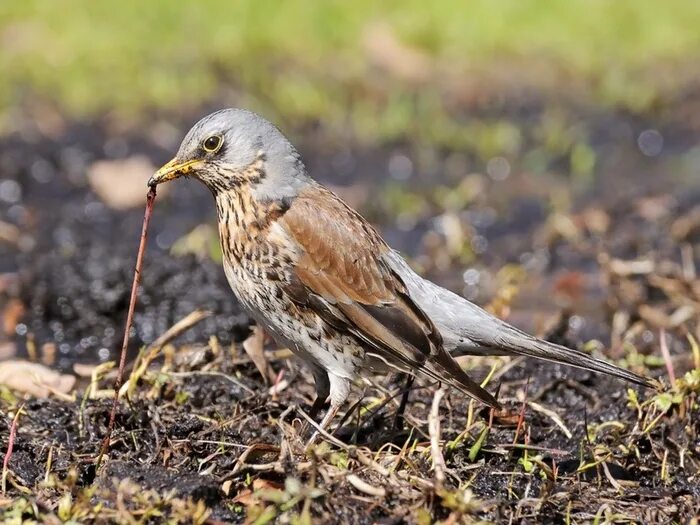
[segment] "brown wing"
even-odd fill
[[[279,219],[279,223],[296,243],[301,253],[295,268],[295,278],[287,290],[290,297],[299,304],[309,305],[332,326],[348,331],[366,343],[369,352],[389,364],[403,371],[418,372],[453,386],[491,406],[498,406],[496,399],[469,378],[443,347],[441,336],[429,317],[413,302],[400,278],[385,262],[385,255],[390,249],[376,232],[364,219],[330,191],[320,186],[314,186],[297,197],[283,216]]]

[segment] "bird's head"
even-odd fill
[[[175,157],[156,172],[147,183],[152,186],[183,176],[191,176],[201,181],[216,195],[229,191],[235,191],[246,185],[260,198],[269,199],[293,197],[309,180],[299,155],[293,146],[275,126],[255,113],[240,109],[224,109],[204,117],[192,127],[183,140]]]

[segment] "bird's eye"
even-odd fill
[[[223,142],[222,136],[216,135],[212,135],[206,139],[203,143],[203,149],[209,153],[213,153],[219,150]]]

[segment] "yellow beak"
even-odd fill
[[[182,162],[175,158],[165,164],[148,180],[148,185],[152,187],[164,182],[177,178],[189,172],[202,161],[195,159]]]

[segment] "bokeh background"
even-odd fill
[[[0,496],[0,512],[12,507],[16,519],[108,519],[125,500],[139,521],[154,508],[183,513],[182,522],[199,522],[208,514],[223,521],[298,512],[312,513],[328,522],[409,520],[420,523],[472,514],[496,522],[626,520],[630,522],[685,522],[698,511],[698,387],[700,380],[700,156],[700,3],[696,0],[559,0],[149,1],[0,1],[0,372],[32,392],[31,373],[7,366],[10,359],[63,372],[55,391],[42,391],[27,402],[10,466],[10,500]],[[342,454],[322,457],[321,467],[338,475],[308,490],[307,456],[295,448],[289,481],[269,472],[233,474],[248,443],[265,442],[261,463],[289,436],[275,421],[291,406],[305,406],[312,396],[311,377],[293,360],[279,358],[273,365],[290,387],[273,396],[240,349],[251,323],[233,298],[222,271],[211,194],[194,180],[181,180],[159,187],[130,348],[131,357],[197,308],[214,313],[172,342],[163,359],[142,374],[129,403],[120,404],[109,470],[97,474],[93,462],[105,430],[113,375],[87,383],[107,370],[93,365],[113,359],[120,347],[149,175],[172,157],[188,128],[206,113],[230,105],[257,111],[278,125],[300,149],[311,174],[362,212],[422,273],[524,329],[668,382],[675,369],[675,389],[657,395],[579,370],[532,361],[467,359],[462,363],[481,380],[490,369],[507,411],[493,420],[463,397],[446,395],[441,412],[453,492],[434,493],[426,421],[433,390],[415,389],[406,418],[423,443],[408,448],[390,431],[394,408],[384,384],[361,393],[369,415],[362,430],[342,437],[382,450],[392,474],[380,476]],[[6,450],[12,415],[27,397],[0,385],[0,450]],[[385,491],[386,500],[360,495],[346,480],[346,467]],[[391,477],[401,461],[416,476],[400,483]],[[258,500],[251,490],[274,489],[277,501]],[[513,418],[528,406],[522,431]],[[390,441],[404,450],[396,460]]]
[[[319,2],[309,0],[184,3],[164,1],[85,2],[4,2],[0,8],[0,178],[0,270],[4,275],[3,295],[13,300],[3,339],[49,345],[65,368],[77,359],[108,359],[116,345],[127,296],[143,201],[143,180],[174,153],[183,134],[203,114],[227,105],[250,108],[273,120],[299,146],[314,177],[331,186],[380,227],[390,243],[411,256],[414,264],[436,280],[482,303],[495,301],[495,309],[534,330],[562,308],[570,308],[583,337],[609,337],[609,321],[601,314],[600,243],[616,257],[642,258],[664,241],[662,230],[698,199],[700,116],[700,3],[681,0],[658,2],[621,1]],[[137,319],[137,342],[149,341],[195,307],[209,307],[219,314],[202,328],[227,340],[245,329],[219,270],[212,201],[204,189],[181,180],[159,199],[145,273],[143,308]]]

